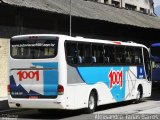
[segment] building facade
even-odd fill
[[[145,14],[152,15],[154,15],[154,4],[153,0],[93,0],[94,2],[98,2],[106,4],[112,5],[116,7],[123,8],[127,9],[141,12]]]

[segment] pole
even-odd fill
[[[123,0],[121,0],[121,7],[120,5],[121,9],[123,6],[123,2],[122,4]]]
[[[71,14],[72,10],[71,12],[72,6],[72,1],[70,0],[70,14],[69,12],[70,19],[70,27],[69,25],[70,29],[69,27],[70,31],[69,33],[71,37],[72,35],[72,12]]]

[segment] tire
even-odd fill
[[[93,92],[91,92],[89,98],[88,102],[88,106],[86,110],[84,111],[88,114],[92,113],[96,110],[97,104],[97,98],[95,93]]]
[[[137,90],[136,100],[135,98],[134,103],[138,104],[138,102],[139,104],[142,98],[142,91],[139,87]]]

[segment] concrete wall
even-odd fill
[[[9,39],[6,39],[0,38],[0,109],[7,109],[9,108],[8,103],[8,93],[7,89],[8,81],[8,49]]]
[[[8,39],[4,39],[0,38],[0,100],[2,100],[6,98],[7,98],[7,92],[8,78],[8,47],[9,41]]]

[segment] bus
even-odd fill
[[[29,35],[25,35],[15,36],[11,38],[10,43],[9,70],[8,100],[10,108],[32,108],[40,110],[49,109],[61,109],[72,110],[85,108],[86,113],[93,113],[96,109],[97,106],[130,100],[134,100],[138,103],[142,98],[151,96],[150,60],[148,48],[143,45],[131,42],[112,41],[106,40],[92,39],[80,37],[73,37],[65,35],[49,34],[33,34]]]
[[[160,74],[159,76],[160,72],[160,43],[155,43],[151,45],[150,49],[150,53],[151,57],[149,58],[151,58],[152,68],[152,75],[153,87],[159,87],[160,85]]]

